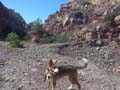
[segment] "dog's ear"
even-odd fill
[[[51,60],[53,61],[54,65],[58,62],[57,61],[56,59]]]
[[[50,59],[48,63],[49,68],[50,67],[53,67],[54,65],[54,63],[52,59]]]

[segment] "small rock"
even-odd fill
[[[32,68],[31,71],[33,72],[37,72],[39,70],[36,68]]]

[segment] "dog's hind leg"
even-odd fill
[[[76,77],[72,77],[75,79],[73,79],[75,84],[76,84],[79,90],[81,90],[81,86],[78,79],[78,75],[76,73]]]
[[[71,86],[68,87],[69,90],[73,89],[73,87],[75,83],[73,79],[73,75],[71,73],[68,77],[71,83]]]
[[[79,90],[81,90],[81,86],[79,82],[78,81],[78,80],[75,82]]]
[[[81,90],[81,86],[78,80],[78,76],[77,71],[69,75],[69,79],[72,84],[72,85],[76,84],[79,90]],[[72,86],[71,90],[73,88]]]

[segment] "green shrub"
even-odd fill
[[[65,35],[67,36],[63,35],[50,36],[45,35],[43,38],[43,42],[41,43],[63,43],[71,40],[70,36]]]
[[[45,37],[42,39],[42,43],[52,43],[54,41],[49,37]]]
[[[20,42],[19,36],[15,33],[11,32],[12,33],[9,33],[7,37],[7,41],[9,42],[9,46],[15,48],[21,47]]]
[[[86,0],[84,3],[84,5],[92,5],[92,1],[90,0]]]
[[[43,31],[42,25],[42,21],[38,18],[37,19],[29,24],[31,27],[31,32],[34,33],[41,33],[39,32]]]
[[[65,35],[57,35],[55,38],[55,43],[63,43],[71,40],[71,38],[69,36]]]
[[[30,41],[32,37],[30,35],[26,35],[24,38],[25,41]]]
[[[40,36],[42,38],[46,39],[47,42],[49,40],[47,40],[50,35],[49,34],[49,33],[44,30],[42,26],[43,25],[41,20],[38,18],[37,19],[33,21],[30,23],[28,24],[31,26],[30,31],[31,29],[31,34],[36,34]]]
[[[45,31],[42,27],[42,22],[39,18],[34,21],[28,24],[31,26],[31,32],[35,34],[39,34],[42,40],[42,41],[39,42],[44,43],[63,43],[71,40],[69,36],[63,35],[58,35],[54,36]]]

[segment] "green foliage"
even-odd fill
[[[86,0],[84,4],[87,5],[92,5],[92,1],[90,0]]]
[[[54,36],[44,36],[43,38],[43,42],[41,43],[62,43],[67,42],[71,40],[70,36],[64,35],[58,35]]]
[[[44,37],[42,41],[42,43],[53,43],[54,39],[53,38],[55,37]]]
[[[37,19],[29,24],[31,27],[31,33],[37,34],[41,36],[42,37],[44,37],[44,35],[50,36],[49,35],[42,27],[42,22],[38,17]]]
[[[38,17],[37,20],[34,21],[29,24],[31,27],[31,31],[34,33],[40,33],[38,32],[43,31],[42,26],[42,22]]]
[[[55,38],[55,42],[58,43],[63,43],[71,40],[71,38],[69,36],[65,35],[57,35]]]
[[[9,42],[9,46],[15,48],[21,47],[20,42],[19,36],[15,33],[11,32],[12,33],[9,33],[7,37],[7,41]]]
[[[25,41],[27,41],[31,40],[31,36],[30,35],[26,35],[24,38]]]
[[[29,24],[31,27],[31,32],[34,34],[38,34],[41,38],[41,40],[42,38],[41,43],[63,43],[71,40],[69,36],[61,35],[57,35],[55,36],[51,35],[42,28],[42,23],[40,19],[38,17],[38,19],[34,21]]]

